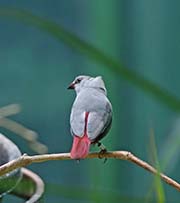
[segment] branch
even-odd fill
[[[0,107],[0,127],[2,127],[15,133],[20,136],[25,140],[28,142],[30,148],[37,153],[42,154],[47,153],[48,149],[47,146],[46,146],[38,141],[38,134],[34,131],[29,129],[23,125],[18,122],[15,121],[8,118],[6,117],[19,113],[21,110],[21,106],[18,104],[11,104],[6,106]]]
[[[126,160],[132,162],[150,172],[156,175],[159,175],[162,180],[173,187],[179,191],[180,191],[180,184],[174,180],[162,173],[160,173],[152,166],[146,162],[140,159],[131,153],[127,151],[111,151],[113,152],[108,152],[101,154],[99,154],[99,152],[90,153],[86,158],[99,158],[101,155],[101,158],[113,158],[122,160]],[[25,154],[15,160],[13,160],[1,166],[0,167],[0,176],[1,176],[15,169],[22,167],[24,167],[33,163],[37,163],[44,162],[52,160],[70,160],[70,153],[61,153],[57,154],[47,154],[41,155],[29,156]]]

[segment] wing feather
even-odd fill
[[[85,90],[87,91],[81,91],[78,95],[75,100],[72,108],[70,120],[71,128],[71,132],[73,136],[75,135],[81,137],[84,135],[85,119],[85,112],[89,112],[87,127],[87,134],[91,141],[93,142],[96,140],[100,139],[105,136],[109,129],[111,125],[112,119],[112,108],[111,104],[105,95],[96,90],[92,88],[88,89]]]
[[[112,121],[112,108],[110,103],[107,99],[107,101],[106,105],[102,108],[94,112],[90,112],[88,122],[88,137],[93,141],[91,142],[95,142],[102,138],[106,135],[110,128]]]

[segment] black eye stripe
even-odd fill
[[[105,92],[105,89],[101,87],[98,89],[100,89]]]
[[[77,78],[75,82],[76,84],[81,82],[83,80],[79,78],[78,79]]]

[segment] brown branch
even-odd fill
[[[173,187],[179,191],[180,191],[180,184],[174,180],[162,173],[160,173],[152,166],[146,162],[140,159],[131,153],[127,151],[111,151],[113,152],[108,152],[101,154],[99,154],[99,152],[90,153],[86,158],[99,158],[101,155],[101,158],[112,158],[124,160],[127,160],[134,163],[139,166],[152,173],[156,175],[159,175],[162,180]],[[53,160],[70,160],[70,154],[68,153],[61,153],[57,154],[47,154],[41,155],[29,156],[25,154],[23,155],[19,158],[15,160],[9,162],[1,166],[0,167],[0,176],[5,174],[15,169],[29,165],[33,163],[37,163],[42,162]]]

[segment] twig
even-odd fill
[[[34,151],[39,154],[42,154],[47,153],[48,149],[47,146],[46,146],[38,141],[38,134],[34,131],[29,129],[23,125],[18,122],[12,120],[8,118],[1,118],[0,116],[0,127],[2,127],[11,131],[22,137],[22,138],[28,142],[30,148]]]
[[[68,153],[60,153],[58,154],[47,154],[41,155],[29,156],[25,154],[23,155],[19,158],[15,160],[9,162],[5,164],[0,167],[0,176],[1,176],[15,169],[22,167],[24,167],[33,163],[46,162],[46,161],[55,160],[70,160],[70,154]],[[180,184],[174,180],[162,173],[160,173],[152,166],[146,162],[140,159],[131,153],[127,151],[114,151],[110,152],[106,152],[102,154],[101,155],[102,158],[112,158],[124,160],[127,160],[134,163],[139,166],[152,173],[156,175],[159,175],[162,180],[173,187],[179,191],[180,191]],[[85,158],[99,158],[99,152],[93,152],[95,153],[91,153]]]
[[[15,133],[20,136],[28,142],[30,148],[37,153],[42,154],[47,153],[48,149],[47,146],[46,146],[38,141],[38,134],[34,131],[29,129],[23,125],[18,122],[15,121],[8,118],[6,117],[19,113],[21,110],[21,106],[18,104],[11,104],[6,106],[0,107],[0,127],[6,128],[7,129]]]
[[[15,121],[8,118],[0,118],[0,127],[6,128],[7,129],[17,134],[27,141],[30,142],[34,142],[36,141],[38,136],[37,133],[31,130],[30,130],[18,122]]]
[[[13,115],[19,113],[21,110],[21,108],[19,104],[11,104],[1,107],[0,108],[0,117],[5,117]]]

